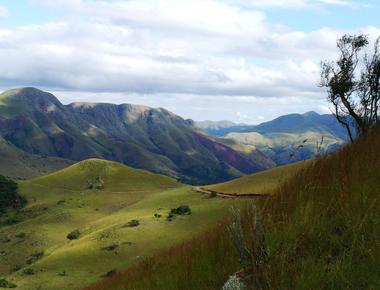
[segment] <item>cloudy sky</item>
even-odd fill
[[[91,101],[121,103],[135,103],[166,108],[184,117],[199,120],[217,120],[226,119],[238,122],[258,123],[286,113],[314,110],[323,113],[329,111],[325,92],[318,87],[320,60],[334,59],[336,53],[335,44],[338,37],[345,33],[366,33],[373,38],[380,35],[380,1],[320,0],[103,0],[0,0],[0,89],[28,86],[34,86],[53,92],[65,103],[76,101]]]

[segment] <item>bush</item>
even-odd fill
[[[0,278],[0,288],[16,288],[17,286],[13,283],[10,282],[3,278]]]
[[[28,268],[26,269],[22,272],[26,275],[35,275],[35,272],[32,268]]]
[[[114,243],[110,245],[102,248],[102,250],[112,251],[118,248],[120,246],[116,243]]]
[[[22,265],[18,264],[17,264],[12,268],[12,272],[16,272],[22,269]]]
[[[129,221],[126,226],[129,227],[136,227],[140,225],[140,224],[139,220],[134,219],[130,221]]]
[[[31,255],[26,262],[26,263],[30,265],[31,264],[32,264],[43,257],[44,256],[44,252],[42,251],[38,251],[40,252],[36,252]]]
[[[5,211],[6,208],[11,207],[16,208],[20,208],[25,205],[26,201],[26,199],[18,194],[18,187],[17,183],[12,180],[0,175],[0,214]]]
[[[72,240],[78,239],[79,238],[81,234],[79,230],[77,229],[71,232],[67,235],[67,239]]]
[[[179,207],[175,209],[171,209],[171,213],[177,215],[189,215],[191,214],[191,210],[189,206],[187,205],[183,205],[179,206]]]

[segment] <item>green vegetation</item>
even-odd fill
[[[19,149],[15,146],[6,141],[0,136],[0,174],[5,176],[17,179],[21,179],[30,178],[41,176],[63,168],[68,166],[74,163],[74,162],[65,159],[54,157],[49,157],[36,155],[25,152]]]
[[[345,147],[336,153],[310,161],[293,173],[290,178],[272,187],[271,194],[268,198],[257,200],[263,228],[260,233],[265,239],[256,240],[258,228],[251,228],[252,212],[248,212],[249,219],[245,214],[240,220],[244,234],[244,240],[247,244],[254,265],[265,269],[265,273],[252,272],[265,278],[270,289],[378,289],[380,284],[380,247],[379,243],[380,229],[380,205],[379,200],[380,158],[378,151],[380,144],[380,129],[378,128],[367,136],[356,141],[354,145]],[[189,243],[185,250],[178,249],[157,255],[151,260],[143,261],[121,273],[87,288],[91,290],[110,289],[150,289],[154,290],[169,289],[220,289],[229,276],[242,269],[238,262],[238,256],[233,248],[226,232],[217,232],[211,246],[200,238],[199,243]],[[267,255],[264,259],[257,257],[257,248]],[[225,263],[219,264],[219,256],[226,257]],[[233,265],[226,273],[222,266]],[[226,242],[221,247],[217,240]]]
[[[71,232],[67,235],[67,239],[72,240],[78,239],[79,238],[81,234],[79,230],[77,229]]]
[[[169,176],[190,184],[202,184],[220,182],[268,168],[268,158],[252,150],[247,156],[236,151],[199,132],[191,122],[161,108],[151,108],[137,105],[123,104],[119,105],[102,103],[73,103],[65,106],[53,95],[34,88],[23,88],[3,93],[0,97],[0,116],[5,120],[0,123],[0,131],[5,132],[0,135],[0,154],[5,159],[10,160],[10,166],[0,160],[0,173],[10,171],[10,176],[28,178],[46,174],[52,167],[62,165],[69,160],[79,161],[94,157],[109,159]],[[103,189],[103,180],[93,180],[88,189]],[[23,162],[23,156],[27,156],[27,161]],[[52,115],[53,110],[61,113]],[[259,158],[253,157],[259,154]]]
[[[264,195],[270,193],[272,191],[306,165],[309,161],[303,161],[301,162],[295,163],[278,167],[271,169],[258,173],[246,176],[223,183],[207,186],[203,188],[218,192],[225,193],[256,194],[260,194]]]
[[[139,220],[136,219],[132,219],[134,220],[129,221],[126,226],[129,227],[136,227],[140,225],[140,224]]]
[[[18,188],[17,183],[5,177],[0,175],[0,215],[8,208],[10,207],[15,208],[20,208],[25,205],[26,201],[23,197],[18,194]]]
[[[136,266],[131,267],[124,271],[119,272],[112,276],[86,288],[86,290],[106,290],[110,289],[117,290],[122,289],[149,290],[163,289],[168,290],[189,289],[200,290],[221,289],[221,285],[227,280],[229,275],[235,271],[238,266],[238,259],[224,224],[218,224],[206,232],[196,237],[174,246],[151,258],[141,258]]]
[[[3,278],[0,278],[0,288],[15,288],[18,286],[15,284],[10,282]]]
[[[230,205],[240,201],[216,199],[210,199],[169,177],[131,168],[115,162],[91,159],[79,163],[44,177],[18,182],[20,194],[28,200],[27,206],[14,214],[19,223],[0,226],[0,248],[3,252],[0,256],[0,275],[18,285],[18,289],[71,289],[79,289],[96,281],[113,269],[123,269],[137,264],[141,260],[156,254],[204,232],[211,228],[227,215]],[[155,213],[162,216],[182,204],[188,205],[191,210],[191,215],[168,222],[164,219],[155,217]],[[79,229],[81,234],[79,239],[69,241],[66,236],[74,229]],[[141,223],[138,227],[124,228],[125,223],[134,219]],[[90,188],[88,184],[93,184],[98,180],[102,180],[102,188]],[[28,269],[33,269],[34,276],[23,272]],[[119,272],[115,273],[106,279],[117,277]]]
[[[187,205],[182,205],[177,208],[173,209],[172,208],[170,213],[177,215],[189,215],[191,214],[191,210],[189,206]]]

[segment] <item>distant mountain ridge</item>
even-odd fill
[[[231,124],[227,127],[213,127],[203,126],[203,129],[211,135],[234,140],[241,143],[254,146],[264,153],[268,157],[272,159],[277,165],[281,165],[310,158],[322,153],[330,152],[335,150],[348,141],[348,135],[345,128],[339,123],[333,115],[329,114],[321,114],[311,111],[304,114],[292,114],[281,116],[271,121],[256,125],[243,125]],[[319,149],[316,142],[323,142]]]
[[[162,108],[152,108],[138,105],[124,104],[119,105],[103,103],[72,103],[68,105],[64,105],[52,94],[33,88],[23,88],[7,91],[0,95],[0,136],[9,144],[26,153],[40,156],[57,157],[73,161],[78,161],[90,158],[99,158],[121,162],[131,166],[169,175],[190,183],[212,183],[230,179],[245,174],[260,171],[273,166],[270,160],[257,150],[252,150],[249,155],[236,151],[232,147],[219,143],[211,137],[207,136],[194,127],[192,120],[186,120]]]
[[[205,131],[212,136],[219,137],[221,137],[231,132],[243,132],[251,129],[255,127],[255,125],[251,125],[240,123],[235,123],[231,121],[226,120],[218,121],[211,121],[207,120],[205,121],[197,121],[196,120],[195,125]]]

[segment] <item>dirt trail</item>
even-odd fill
[[[193,190],[200,193],[209,194],[214,194],[222,198],[253,198],[264,197],[268,197],[268,195],[253,193],[228,193],[220,192],[208,189],[201,187],[193,187]]]

